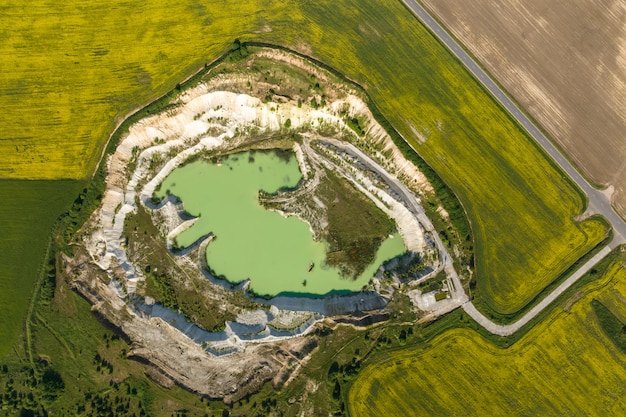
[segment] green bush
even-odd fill
[[[64,389],[65,385],[60,373],[53,368],[47,368],[44,373],[42,379],[42,383],[45,391],[50,394],[55,394]]]

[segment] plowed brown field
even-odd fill
[[[620,181],[626,173],[626,3],[620,0],[547,1],[541,0],[476,0],[468,3],[451,0],[424,0],[425,4],[480,61],[494,76],[548,132],[566,152],[588,178],[597,183],[615,186],[614,203],[622,214],[626,216],[626,181]]]

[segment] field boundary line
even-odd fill
[[[34,362],[32,350],[32,343],[31,326],[33,319],[35,305],[38,301],[42,282],[44,278],[46,262],[50,259],[53,242],[53,235],[56,231],[58,226],[58,222],[55,222],[50,234],[44,255],[42,258],[39,269],[29,301],[28,307],[24,321],[24,344],[25,352],[31,365],[34,365]]]

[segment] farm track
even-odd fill
[[[474,76],[513,117],[583,192],[587,198],[587,207],[582,216],[601,215],[608,221],[613,230],[613,238],[605,247],[577,270],[572,275],[517,321],[509,325],[502,325],[495,323],[480,313],[470,301],[463,304],[463,309],[476,321],[487,330],[496,335],[505,336],[513,334],[535,317],[596,264],[606,257],[611,251],[621,245],[626,243],[626,222],[617,214],[611,203],[611,190],[599,190],[593,187],[509,97],[461,46],[431,15],[424,7],[415,0],[402,0],[411,11],[463,64]]]

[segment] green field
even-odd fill
[[[23,323],[22,319],[28,305],[28,299],[39,270],[44,262],[44,256],[53,224],[57,217],[68,208],[72,200],[77,196],[81,184],[77,181],[40,181],[4,180],[0,183],[0,224],[1,235],[0,242],[0,304],[2,308],[2,315],[0,321],[0,358],[5,356],[22,330]]]
[[[626,411],[626,357],[604,332],[601,320],[591,305],[595,298],[620,300],[618,294],[626,294],[626,279],[625,258],[623,254],[609,266],[603,277],[588,284],[569,299],[561,302],[560,306],[510,348],[502,349],[483,339],[476,332],[466,329],[456,329],[444,332],[425,347],[398,351],[364,369],[357,378],[349,393],[348,400],[350,414],[354,416],[443,415],[571,415],[624,415]],[[617,310],[626,313],[626,303],[623,296]]]
[[[123,1],[105,4],[88,1],[54,5],[40,0],[27,5],[13,0],[4,4],[0,20],[0,65],[3,69],[0,85],[1,124],[0,139],[0,176],[16,178],[84,178],[93,171],[109,134],[123,115],[174,88],[177,83],[228,49],[235,38],[278,43],[321,60],[364,86],[381,111],[456,192],[467,211],[473,227],[479,290],[486,304],[500,313],[514,313],[531,300],[542,288],[601,239],[605,229],[595,221],[579,226],[571,219],[583,209],[583,199],[446,50],[397,1],[287,2],[155,2]],[[34,247],[47,239],[46,227],[19,234],[36,258],[42,256],[44,246]],[[12,283],[20,279],[18,270],[5,272]],[[10,216],[12,202],[2,206],[3,216]],[[19,303],[25,303],[27,291],[20,291]],[[420,142],[414,132],[418,130],[425,141]]]

